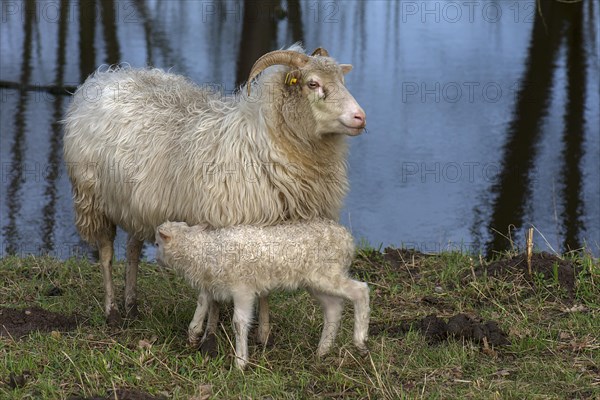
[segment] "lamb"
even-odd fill
[[[125,309],[128,316],[137,316],[136,284],[139,258],[144,240],[153,240],[155,227],[168,220],[184,221],[192,225],[204,223],[213,228],[242,224],[265,226],[320,217],[337,219],[348,187],[346,162],[347,154],[346,137],[360,134],[366,126],[366,114],[345,87],[344,76],[353,66],[338,63],[321,47],[308,56],[298,44],[289,49],[270,52],[259,58],[252,69],[248,83],[232,96],[222,96],[200,87],[181,76],[154,69],[111,68],[91,75],[75,93],[65,116],[64,157],[72,186],[77,228],[82,238],[98,248],[105,290],[104,311],[109,324],[119,324],[121,317],[116,304],[112,278],[113,244],[117,225],[128,233],[125,285]],[[265,342],[269,333],[267,299],[260,297],[258,341]],[[218,308],[213,307],[207,329],[215,331],[218,319]]]
[[[354,343],[361,353],[365,353],[370,311],[369,304],[369,290],[367,284],[349,278],[348,271],[354,255],[354,244],[352,236],[345,228],[332,221],[317,219],[313,220],[266,227],[246,226],[234,226],[210,231],[206,225],[189,226],[183,222],[165,222],[156,229],[157,261],[182,273],[186,280],[201,293],[196,311],[188,331],[190,343],[196,341],[200,335],[210,299],[221,301],[233,299],[234,309],[232,324],[236,340],[235,350],[237,367],[243,370],[248,361],[247,333],[253,316],[253,306],[256,295],[263,295],[275,289],[287,289],[308,288],[312,295],[320,301],[324,311],[324,325],[317,353],[320,357],[328,352],[334,342],[341,320],[344,298],[354,303]]]

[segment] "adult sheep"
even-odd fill
[[[125,308],[128,315],[137,315],[136,294],[137,271],[143,240],[153,240],[155,227],[166,221],[183,221],[191,225],[203,223],[215,228],[244,224],[261,226],[274,225],[287,220],[303,220],[319,217],[337,220],[348,187],[346,167],[347,148],[346,137],[360,134],[366,126],[366,114],[345,87],[344,76],[353,66],[338,63],[319,47],[309,57],[299,45],[287,49],[267,53],[257,60],[250,73],[248,83],[232,96],[224,97],[199,87],[184,77],[153,69],[114,68],[91,75],[75,93],[65,118],[64,155],[73,190],[77,229],[83,239],[97,246],[105,290],[105,314],[109,324],[118,324],[121,318],[116,304],[112,278],[113,244],[117,225],[128,233],[125,290]],[[259,340],[264,342],[269,331],[267,300],[262,297],[259,301]],[[215,329],[215,316],[209,316],[208,329]]]

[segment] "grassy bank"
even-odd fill
[[[194,295],[181,278],[152,264],[141,265],[139,281],[141,318],[118,330],[106,327],[102,312],[103,293],[100,270],[88,261],[74,259],[63,262],[48,258],[4,258],[0,260],[0,306],[3,310],[38,306],[48,311],[77,316],[77,327],[65,331],[33,332],[20,339],[6,335],[0,339],[0,399],[51,399],[104,396],[116,390],[121,399],[144,393],[150,398],[198,399],[207,398],[449,398],[600,398],[600,267],[597,260],[587,256],[566,257],[572,268],[572,288],[562,282],[557,261],[546,272],[534,269],[532,275],[517,269],[491,269],[477,257],[453,253],[432,256],[387,250],[386,254],[372,249],[362,249],[351,273],[370,283],[372,303],[370,357],[361,358],[351,345],[352,309],[348,305],[334,352],[321,361],[313,357],[320,333],[322,315],[318,306],[305,292],[272,294],[273,347],[251,346],[251,366],[243,373],[232,367],[230,309],[222,313],[223,328],[219,334],[220,358],[207,359],[186,345],[186,329],[195,308]],[[486,341],[461,338],[430,337],[413,321],[435,313],[443,321],[458,313],[496,322],[511,344],[493,347]],[[118,293],[122,294],[124,266],[117,262],[115,272]]]

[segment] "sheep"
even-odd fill
[[[319,357],[327,353],[335,340],[341,319],[344,298],[354,303],[354,343],[361,353],[367,353],[366,344],[370,312],[368,287],[366,283],[351,279],[347,274],[354,255],[354,240],[344,227],[330,220],[315,219],[307,221],[265,227],[247,226],[233,226],[210,231],[206,225],[189,226],[183,222],[165,222],[156,229],[157,263],[179,271],[191,285],[200,291],[198,306],[188,331],[190,342],[196,341],[200,335],[210,299],[221,301],[233,299],[234,309],[232,324],[236,339],[235,350],[237,367],[243,370],[248,361],[247,333],[253,316],[253,305],[256,295],[264,295],[275,289],[287,289],[308,288],[311,294],[319,300],[324,310],[324,325],[317,353]]]
[[[215,228],[241,224],[264,226],[319,217],[337,219],[348,188],[346,160],[347,156],[347,136],[358,136],[366,126],[366,114],[344,86],[344,75],[353,68],[348,64],[339,64],[321,47],[308,56],[298,44],[288,49],[270,52],[259,58],[251,70],[248,83],[232,96],[223,96],[200,87],[182,76],[155,69],[116,67],[94,73],[75,92],[64,121],[64,157],[72,186],[77,229],[83,239],[97,246],[105,290],[104,311],[109,325],[119,325],[121,318],[115,299],[112,277],[113,244],[117,225],[128,233],[125,281],[125,311],[130,318],[137,315],[136,283],[139,259],[144,240],[153,241],[155,227],[168,220],[180,220],[193,225],[203,223]],[[268,303],[262,296],[259,300],[259,318],[258,341],[265,342],[269,334]],[[213,307],[207,328],[214,332],[218,319],[218,309]],[[253,92],[244,96],[245,89]]]

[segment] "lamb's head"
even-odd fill
[[[156,252],[156,259],[159,265],[171,267],[173,266],[173,261],[181,255],[176,254],[178,248],[182,247],[182,236],[187,233],[196,232],[196,233],[205,231],[208,227],[204,224],[191,226],[184,222],[165,222],[156,228],[155,238]]]
[[[291,50],[281,50],[268,53],[258,59],[251,70],[248,81],[248,95],[250,95],[252,80],[265,69],[274,65],[281,65],[290,67],[279,76],[279,85],[283,85],[283,91],[285,98],[285,103],[282,107],[284,120],[292,125],[296,124],[301,121],[305,124],[312,123],[312,130],[318,137],[331,134],[343,134],[353,136],[360,134],[366,126],[366,114],[345,86],[344,77],[353,67],[349,64],[340,64],[330,57],[327,51],[318,47],[310,56],[302,52]],[[306,109],[310,110],[311,118],[304,113]]]

